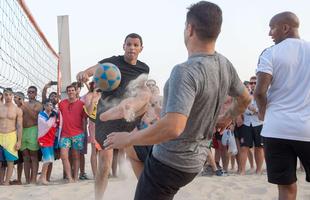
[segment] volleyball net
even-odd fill
[[[40,100],[43,87],[50,81],[58,81],[60,84],[59,59],[58,54],[53,49],[36,22],[24,2],[24,0],[0,0],[0,88],[12,88],[14,92],[22,91],[25,95],[29,86],[36,86],[38,89],[38,97]],[[58,90],[55,85],[49,92]]]

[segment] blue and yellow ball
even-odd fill
[[[112,91],[116,89],[120,85],[121,79],[121,73],[118,67],[115,65],[111,63],[101,63],[103,64],[99,64],[98,68],[96,70],[93,79],[94,83],[95,81],[96,88],[98,88],[102,90],[103,91]]]

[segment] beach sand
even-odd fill
[[[268,183],[266,175],[252,175],[240,176],[234,173],[230,173],[230,175],[225,177],[216,177],[218,176],[204,177],[198,176],[188,185],[180,190],[174,199],[179,200],[243,200],[277,200],[277,186]],[[65,184],[62,179],[62,165],[60,159],[54,163],[51,185],[45,186],[32,185],[10,186],[0,186],[0,200],[83,200],[94,199],[94,180],[86,180],[71,184]],[[134,198],[135,187],[137,182],[135,177],[128,162],[127,161],[123,167],[126,175],[126,177],[120,178],[110,178],[104,200],[130,200]],[[298,200],[310,200],[310,184],[305,181],[305,174],[302,172],[298,172]],[[88,176],[92,179],[91,172],[90,163],[87,161],[86,166]],[[89,161],[88,155],[85,160]]]

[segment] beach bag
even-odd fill
[[[235,155],[237,155],[238,151],[235,139],[234,134],[231,130],[230,133],[228,147],[228,153],[230,153],[234,156]]]
[[[233,155],[237,155],[238,151],[234,135],[232,131],[228,129],[226,130],[225,130],[222,137],[222,141],[221,141],[224,146],[228,146],[228,153],[232,154]]]
[[[222,140],[221,138],[222,145],[227,146],[228,146],[229,142],[230,129],[229,131],[229,129],[225,129],[222,135]]]

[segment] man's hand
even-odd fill
[[[52,81],[48,82],[44,87],[45,88],[50,88],[51,86]]]
[[[105,140],[103,145],[105,150],[114,149],[122,149],[132,145],[130,139],[130,133],[128,132],[114,132],[108,135],[106,140]]]
[[[95,141],[96,141],[94,136],[88,136],[87,139],[87,143],[93,143],[94,145]]]
[[[18,151],[21,147],[21,141],[18,141],[15,145],[15,149]]]
[[[78,73],[76,77],[77,81],[80,82],[85,83],[89,81],[89,76],[86,71],[82,71]]]
[[[218,131],[221,135],[225,129],[232,123],[232,119],[225,116],[220,116],[217,121],[216,125],[215,129],[216,127],[216,131]]]

